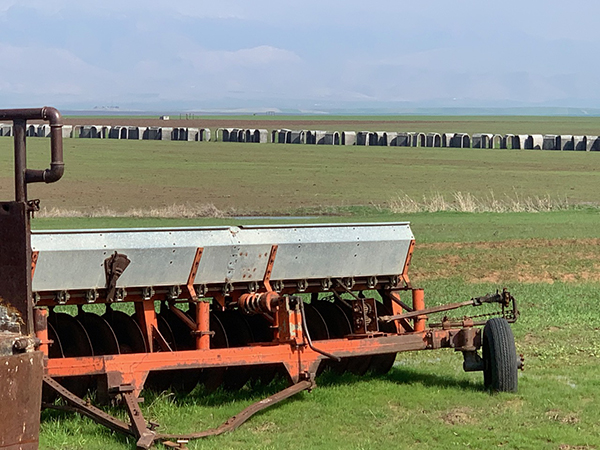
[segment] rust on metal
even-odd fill
[[[424,293],[423,289],[412,289],[413,312],[406,314],[413,314],[418,313],[415,315],[413,315],[414,319],[414,324],[413,328],[415,332],[421,332],[425,330],[426,326],[427,317],[423,315],[422,311],[425,309]]]
[[[39,434],[39,423],[43,370],[43,354],[38,351],[6,356],[0,356],[0,380],[2,380],[2,387],[0,391],[0,422],[2,429],[0,433],[0,448],[33,450],[38,448]]]
[[[203,251],[203,248],[197,248],[188,279],[186,284],[189,296],[191,300],[196,300],[198,296],[197,295],[194,285],[195,280],[198,270]]]
[[[105,258],[104,264],[106,279],[106,299],[110,302],[114,301],[117,293],[117,281],[131,262],[128,257],[115,251],[115,253],[106,259]]]
[[[246,408],[236,415],[232,417],[216,428],[197,433],[177,435],[171,434],[158,434],[157,438],[163,441],[182,440],[190,440],[219,435],[236,429],[251,417],[261,411],[303,391],[312,389],[316,386],[313,380],[303,380]],[[173,444],[171,441],[169,444]]]
[[[210,329],[210,303],[207,301],[202,301],[197,303],[196,304],[196,328],[193,330],[196,337],[196,349],[210,349],[210,337],[215,334]]]
[[[362,334],[373,333],[379,331],[377,317],[376,300],[373,298],[358,298],[352,301],[352,314],[354,334]]]
[[[413,239],[410,243],[407,257],[404,266],[401,276],[406,286],[409,287],[411,286],[410,281],[408,274],[408,272],[414,250],[415,244],[415,240]]]
[[[34,308],[34,325],[36,338],[39,339],[40,343],[39,350],[46,356],[48,356],[49,351],[49,347],[54,341],[49,340],[48,333],[48,310],[39,308]]]
[[[159,339],[159,343],[164,340],[158,329],[158,323],[153,299],[149,299],[141,302],[135,302],[136,317],[143,333],[148,351],[153,352],[154,350],[154,337],[158,335]]]
[[[13,120],[13,127],[15,158],[15,197],[17,202],[27,202],[27,184],[39,182],[52,183],[61,179],[64,173],[62,130],[62,118],[57,109],[50,107],[41,108],[0,110],[0,120]],[[27,169],[26,164],[26,126],[27,120],[44,120],[50,122],[51,132],[51,161],[49,169],[41,170]]]
[[[32,311],[33,305],[31,285],[31,253],[29,215],[26,204],[22,202],[6,202],[0,204],[0,236],[2,236],[2,245],[0,253],[0,295],[1,303],[17,310],[22,322],[21,332],[27,335],[33,334],[33,322]]]
[[[33,280],[37,263],[39,256],[39,251],[34,251],[32,252],[31,265],[31,279]]]
[[[71,410],[87,416],[98,423],[114,431],[130,435],[134,434],[129,424],[113,417],[82,399],[72,393],[51,377],[47,375],[43,375],[43,383],[59,395],[71,406]],[[45,407],[59,409],[66,409],[58,405],[48,404]]]
[[[270,280],[274,264],[278,248],[278,245],[272,245],[269,256],[267,265],[264,276],[263,281],[264,286],[267,291],[271,291],[273,290],[270,283]]]

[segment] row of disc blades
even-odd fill
[[[144,336],[135,316],[113,309],[108,304],[105,313],[101,315],[79,309],[76,317],[62,312],[51,311],[48,320],[48,337],[53,343],[49,349],[49,358],[60,358],[137,353],[144,353],[148,351]],[[239,390],[250,381],[269,384],[278,373],[283,373],[282,365],[270,365],[229,367],[204,369],[157,370],[149,374],[145,387],[155,390],[173,389],[182,392],[189,392],[200,383],[208,393],[220,387],[226,390]],[[243,347],[256,343],[273,341],[273,334],[270,322],[260,315],[246,315],[237,310],[210,312],[211,348]],[[318,341],[345,337],[352,333],[351,321],[352,311],[342,302],[314,301],[304,306],[308,331],[318,348]],[[360,375],[370,371],[377,373],[387,373],[395,361],[395,353],[381,355],[348,357],[336,362],[327,359],[320,364],[319,373],[330,368],[338,373],[349,372]],[[195,338],[183,321],[163,303],[157,316],[158,329],[172,350],[195,350]],[[94,377],[70,377],[60,380],[66,388],[81,397],[94,387],[95,381]],[[190,303],[186,314],[191,318],[195,317],[195,304]],[[378,302],[378,315],[389,314],[384,305]],[[381,332],[395,332],[394,324],[387,324]],[[53,400],[46,395],[45,401]]]

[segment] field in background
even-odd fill
[[[482,374],[464,374],[460,355],[450,351],[422,352],[400,355],[393,370],[383,378],[326,375],[318,381],[320,387],[258,415],[234,433],[190,444],[190,448],[349,448],[356,449],[389,448],[409,449],[488,448],[573,450],[600,449],[600,327],[597,316],[600,283],[600,224],[599,153],[484,150],[387,148],[205,143],[65,140],[65,158],[68,165],[65,180],[55,185],[31,186],[30,197],[41,197],[43,206],[69,212],[122,212],[177,205],[211,216],[233,214],[342,214],[324,217],[298,218],[293,221],[411,221],[417,244],[411,270],[413,283],[426,288],[426,300],[432,304],[460,301],[506,286],[518,298],[522,316],[514,327],[519,352],[525,355],[526,371],[521,374],[519,394],[491,396],[482,390]],[[247,389],[232,395],[220,391],[207,397],[200,390],[185,398],[168,392],[145,394],[144,412],[167,430],[185,432],[215,426],[256,400],[276,392],[281,384],[255,390]],[[87,420],[61,413],[44,412],[42,426],[42,448],[96,449],[131,448],[134,444]],[[549,197],[556,210],[545,212],[474,213],[452,212],[393,213],[394,203],[407,198],[428,205],[440,194],[449,205],[457,202],[456,194],[522,200]],[[450,127],[447,131],[521,132],[513,129],[530,121],[525,132],[594,134],[598,118],[417,118]],[[57,217],[35,219],[34,228],[185,226],[279,222],[290,223],[289,219],[182,218]],[[0,191],[11,193],[10,139],[0,139]],[[30,167],[47,167],[48,141],[29,139]],[[379,118],[369,129],[395,130],[406,127]],[[329,118],[322,118],[315,129],[342,129]],[[406,131],[446,131],[439,126],[421,130],[415,126]],[[287,128],[305,128],[294,120]],[[467,309],[457,314],[479,313]],[[363,122],[350,129],[364,129]]]
[[[220,127],[253,128],[264,128],[269,130],[277,128],[333,130],[340,131],[392,131],[443,132],[518,134],[551,134],[600,135],[600,117],[554,117],[532,116],[424,116],[420,115],[386,116],[356,116],[334,115],[307,116],[303,115],[283,115],[197,116],[193,119],[179,119],[179,115],[172,115],[170,121],[163,121],[154,116],[141,117],[123,116],[77,117],[65,117],[65,123],[71,125],[115,125],[203,127],[215,130]]]
[[[452,204],[459,193],[489,202],[493,199],[510,203],[544,199],[560,207],[576,204],[600,204],[600,152],[560,152],[525,150],[445,149],[389,147],[358,147],[263,144],[66,139],[65,144],[66,173],[62,181],[54,185],[30,185],[30,198],[42,198],[42,207],[90,213],[107,208],[119,212],[169,207],[176,205],[208,211],[207,215],[258,215],[352,213],[356,206],[373,210],[390,208],[400,200],[423,201],[423,196],[432,199],[439,196]],[[11,138],[0,138],[0,191],[12,192]],[[32,137],[28,141],[29,167],[46,168],[49,160],[48,140]]]

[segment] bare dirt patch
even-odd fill
[[[442,415],[441,419],[445,424],[452,425],[472,425],[477,423],[477,420],[472,409],[467,407],[460,408],[454,408],[447,412]]]
[[[274,422],[268,421],[256,426],[251,429],[253,433],[263,433],[276,432],[280,429],[279,428]]]
[[[580,419],[573,413],[566,413],[566,414],[561,411],[557,409],[553,409],[546,412],[546,417],[550,420],[561,423],[566,424],[576,424],[580,422]]]
[[[557,448],[560,450],[593,450],[597,448],[596,446],[582,445],[576,445],[562,444]]]
[[[417,244],[415,255],[411,269],[414,280],[461,277],[469,282],[486,283],[506,283],[510,282],[531,283],[556,283],[600,282],[600,239],[537,239],[509,240],[494,242],[448,243]]]

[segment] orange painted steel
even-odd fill
[[[397,314],[402,314],[404,311],[400,303],[400,295],[396,292],[390,292],[389,294],[392,299],[398,301],[391,301],[391,306],[393,316]],[[401,334],[407,331],[404,327],[401,321],[395,321],[396,331]]]
[[[415,244],[415,240],[413,239],[410,243],[408,252],[407,256],[401,276],[401,277],[406,285],[406,286],[410,286],[410,280],[408,274],[409,267],[411,263],[412,257],[414,250]]]
[[[136,317],[144,336],[144,340],[146,341],[146,347],[150,352],[154,352],[154,335],[158,328],[157,317],[153,301],[150,299],[139,302],[135,302]]]
[[[31,280],[33,281],[34,276],[37,263],[39,256],[39,251],[33,251],[31,255]]]
[[[265,273],[263,280],[264,286],[267,291],[272,291],[270,283],[270,279],[272,272],[277,252],[278,248],[278,245],[272,245]]]
[[[196,328],[194,332],[196,340],[196,348],[200,350],[205,350],[210,348],[210,339],[211,335],[210,328],[210,303],[207,301],[201,301],[196,303]]]
[[[424,294],[424,289],[413,289],[412,292],[413,308],[415,311],[419,311],[425,309]],[[421,332],[425,330],[427,316],[422,315],[415,318],[414,323],[414,332]]]
[[[192,300],[197,300],[197,294],[194,285],[195,280],[198,270],[203,251],[203,248],[197,248],[190,273],[188,278],[186,287],[189,295]]]
[[[45,325],[41,327],[36,326],[35,332],[36,338],[40,340],[40,345],[39,349],[47,358],[49,350],[49,345],[53,343],[53,342],[49,340],[48,333],[47,324],[48,310],[39,308],[37,308],[33,311],[36,317],[36,325],[39,320]]]
[[[415,319],[415,329],[424,328],[414,332],[399,334],[382,334],[375,336],[364,336],[350,335],[344,338],[319,341],[319,353],[310,348],[302,326],[302,316],[299,305],[283,297],[275,307],[274,316],[277,328],[274,342],[258,343],[244,347],[210,349],[209,326],[210,306],[208,302],[197,302],[196,307],[196,323],[171,304],[171,310],[177,314],[196,335],[197,350],[152,352],[153,348],[147,353],[52,359],[47,360],[47,375],[55,377],[106,375],[109,388],[131,383],[138,393],[142,388],[149,371],[261,365],[284,364],[293,383],[303,379],[314,379],[319,363],[329,354],[340,358],[356,356],[363,356],[448,347],[464,346],[465,336],[476,344],[480,341],[480,331],[454,329],[424,330],[425,317],[421,316]],[[137,304],[138,314],[150,322],[156,318],[152,302],[147,301]],[[413,305],[421,310],[424,306],[422,290],[413,290]]]
[[[118,383],[135,385],[136,389],[141,389],[148,372],[152,370],[172,370],[186,368],[199,368],[224,367],[283,363],[287,368],[293,381],[300,379],[305,375],[314,374],[319,362],[325,357],[321,354],[313,351],[306,345],[292,342],[287,344],[272,345],[268,344],[234,348],[133,354],[111,355],[89,357],[49,359],[47,363],[47,374],[52,377],[81,376],[89,375],[118,374]],[[339,357],[362,356],[403,351],[422,350],[428,348],[428,337],[426,333],[415,333],[410,335],[400,336],[385,336],[374,339],[337,339],[318,342],[320,349]]]
[[[273,291],[259,292],[241,294],[238,300],[239,307],[244,311],[250,313],[263,313],[272,314],[273,309],[281,298],[279,294]]]

